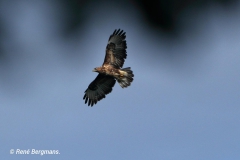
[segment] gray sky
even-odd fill
[[[48,1],[41,1],[29,3],[25,1],[19,2],[17,5],[9,2],[1,2],[0,9],[0,15],[4,22],[7,35],[3,42],[3,49],[6,54],[5,60],[1,61],[0,68],[1,77],[0,82],[0,155],[1,159],[58,159],[103,160],[142,159],[236,159],[240,159],[240,107],[240,66],[239,62],[240,56],[240,4],[236,3],[232,10],[227,11],[216,5],[209,6],[199,12],[199,10],[183,13],[180,24],[187,22],[190,27],[186,28],[182,24],[182,31],[177,38],[169,38],[150,29],[143,24],[137,11],[134,6],[125,8],[115,8],[105,4],[91,6],[91,10],[85,12],[89,17],[81,29],[70,39],[66,40],[59,36],[61,19],[61,6],[56,6]],[[104,58],[107,41],[111,33],[118,28],[125,29],[127,37],[127,50],[128,56],[124,67],[130,66],[134,72],[135,78],[130,88],[122,89],[117,83],[113,89],[112,93],[108,95],[94,107],[87,107],[82,99],[84,92],[90,83],[97,75],[92,69],[102,64]],[[60,155],[23,155],[9,154],[10,149],[59,150]]]

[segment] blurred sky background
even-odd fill
[[[208,0],[198,0],[194,1],[186,0],[161,0],[153,2],[145,1],[112,1],[40,0],[36,1],[18,0],[0,0],[0,7],[0,159],[14,160],[19,159],[42,159],[61,160],[68,159],[91,160],[180,160],[193,159],[204,160],[208,159],[231,160],[240,159],[240,19],[240,1]],[[108,37],[117,28],[125,29],[127,38],[127,58],[123,67],[132,67],[135,76],[131,87],[123,89],[116,83],[112,93],[92,107],[85,105],[83,99],[84,91],[97,75],[92,69],[103,64]],[[59,150],[60,155],[13,155],[9,153],[10,149],[15,149]]]

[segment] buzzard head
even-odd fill
[[[98,67],[97,67],[93,69],[93,72],[100,72],[102,70]]]

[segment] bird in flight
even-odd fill
[[[130,67],[124,68],[122,68],[122,67],[127,56],[126,51],[127,47],[125,37],[126,39],[126,33],[122,30],[119,29],[114,31],[112,35],[110,35],[107,46],[106,47],[106,52],[104,61],[102,66],[94,68],[93,72],[97,72],[99,73],[97,77],[90,84],[86,90],[83,99],[85,100],[85,104],[88,103],[88,106],[92,106],[102,99],[105,98],[105,95],[109,94],[112,90],[115,84],[116,80],[122,88],[124,88],[130,86],[130,85],[133,80],[134,75]]]

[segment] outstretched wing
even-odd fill
[[[83,98],[84,100],[85,98],[85,105],[88,101],[88,106],[92,106],[102,99],[106,97],[104,96],[112,91],[112,87],[114,86],[116,81],[115,80],[113,77],[104,75],[102,74],[98,74],[98,75],[93,82],[91,82],[87,89],[86,88],[85,94]]]
[[[122,67],[127,56],[126,51],[127,46],[126,43],[125,39],[126,37],[125,33],[126,34],[123,30],[117,29],[119,30],[115,30],[111,36],[109,38],[108,43],[106,47],[106,53],[103,65],[112,65],[116,68],[122,68]]]

